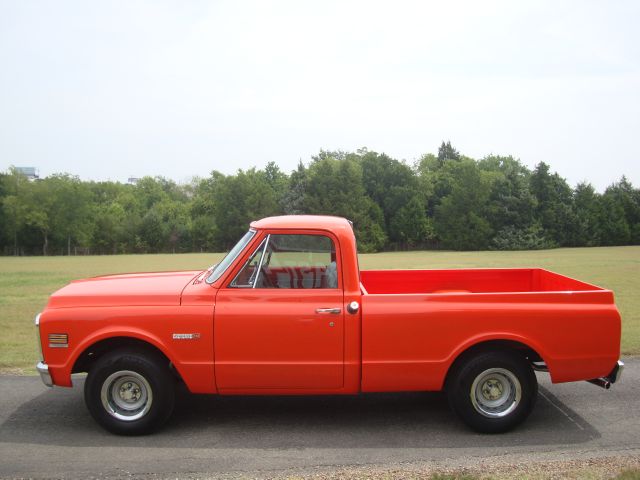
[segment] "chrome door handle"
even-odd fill
[[[340,314],[341,312],[341,308],[317,308],[315,313],[322,314]]]

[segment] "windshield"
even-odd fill
[[[226,270],[242,251],[254,236],[257,231],[250,229],[219,263],[214,267],[212,273],[207,279],[207,283],[211,284],[212,283],[219,279]]]

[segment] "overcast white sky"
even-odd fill
[[[439,1],[435,2],[259,1],[129,1],[113,2],[0,0],[0,171],[12,166],[37,166],[42,176],[65,171],[86,179],[126,180],[128,176],[160,175],[182,181],[218,170],[228,173],[274,161],[286,172],[322,149],[354,150],[363,146],[411,162],[428,152],[436,152],[441,140],[450,140],[460,152],[478,159],[490,153],[516,156],[530,167],[543,160],[572,184],[586,179],[601,190],[624,174],[640,187],[640,1]]]

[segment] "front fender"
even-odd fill
[[[148,343],[166,356],[176,369],[191,392],[198,393],[216,393],[213,358],[213,310],[211,306],[198,307],[121,307],[86,309],[62,309],[43,311],[41,323],[41,337],[46,340],[48,334],[63,333],[68,335],[68,348],[51,348],[43,341],[43,353],[55,385],[64,386],[72,386],[71,373],[79,357],[89,348],[98,342],[113,338],[129,338]]]
[[[115,338],[125,338],[135,339],[150,344],[164,354],[181,374],[175,354],[162,343],[159,338],[147,331],[130,327],[110,328],[105,327],[84,338],[78,343],[74,347],[64,361],[60,363],[48,363],[50,373],[51,373],[54,385],[72,387],[71,373],[80,356],[88,349],[102,341]]]

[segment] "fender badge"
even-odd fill
[[[173,340],[193,340],[198,339],[201,337],[200,333],[173,333],[173,337],[172,335]]]

